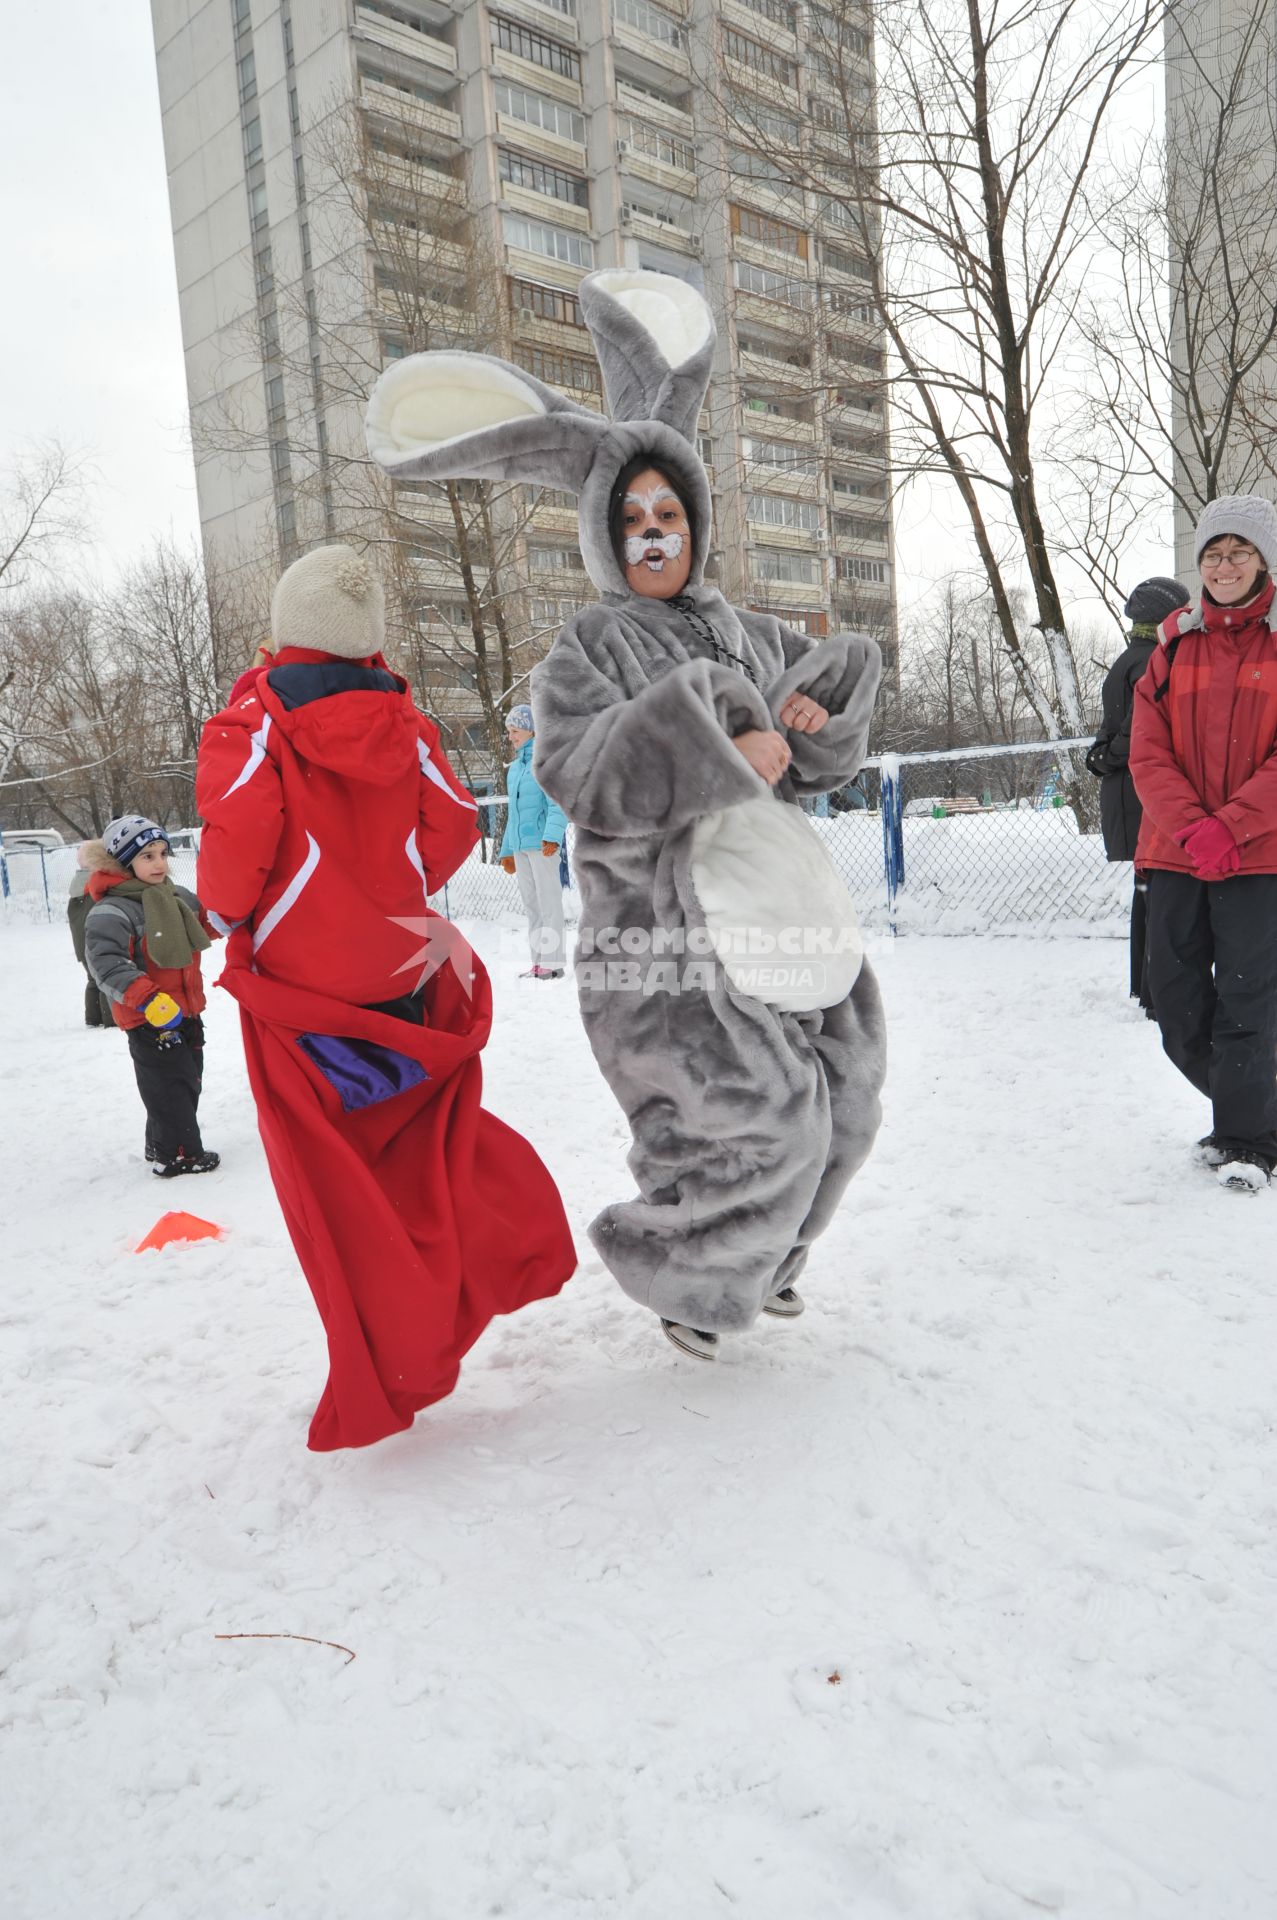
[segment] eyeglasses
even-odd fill
[[[1236,565],[1241,566],[1260,558],[1256,550],[1248,547],[1242,547],[1226,553],[1203,553],[1198,563],[1200,571],[1213,571],[1223,566]]]

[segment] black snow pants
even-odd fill
[[[1220,882],[1206,882],[1186,874],[1153,869],[1149,874],[1148,929],[1149,986],[1166,1053],[1192,1084],[1212,1101],[1213,1132],[1222,1145],[1255,1151],[1277,1168],[1277,875],[1239,875]]]
[[[202,1084],[204,1033],[201,1019],[190,1018],[173,1034],[159,1034],[148,1026],[129,1029],[127,1037],[138,1087],[147,1115],[145,1141],[148,1158],[168,1163],[181,1152],[193,1157],[203,1151],[197,1113]]]
[[[1147,929],[1148,911],[1148,874],[1139,872],[1135,878],[1130,921],[1130,996],[1136,999],[1146,1012],[1152,1012],[1152,1003],[1148,981]]]

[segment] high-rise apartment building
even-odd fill
[[[838,20],[790,0],[327,0],[152,0],[202,525],[207,548],[223,567],[269,555],[275,561],[343,531],[348,479],[359,453],[359,400],[386,359],[424,345],[474,345],[499,353],[590,404],[601,404],[599,377],[574,293],[593,266],[645,267],[685,277],[705,292],[718,318],[719,350],[699,442],[716,494],[715,570],[729,600],[773,610],[810,633],[856,624],[896,645],[882,342],[867,296],[868,263],[833,205],[792,189],[765,149],[803,142],[814,122],[830,133],[848,82],[872,103],[872,25],[838,0]],[[541,493],[511,536],[528,597],[525,618],[547,634],[591,591],[576,549],[574,502]],[[430,528],[449,529],[449,504],[430,488],[399,507],[421,529],[422,620],[440,639],[466,624],[453,553],[431,548]],[[839,76],[816,48],[841,46]]]
[[[1167,359],[1175,483],[1174,535],[1177,573],[1187,582],[1194,574],[1193,527],[1206,499],[1228,493],[1255,492],[1277,500],[1277,461],[1272,450],[1277,423],[1277,313],[1272,302],[1277,256],[1277,18],[1270,0],[1177,0],[1168,13],[1166,32],[1166,187],[1169,236],[1169,352]]]

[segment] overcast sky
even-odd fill
[[[183,360],[149,7],[141,0],[58,0],[5,8],[3,77],[0,81],[0,179],[3,183],[3,295],[0,299],[0,448],[6,456],[23,439],[52,435],[93,455],[99,480],[94,490],[99,569],[109,576],[161,534],[198,534],[194,477],[188,442]]]
[[[198,536],[198,516],[186,421],[186,392],[149,7],[141,0],[61,0],[7,9],[0,95],[0,171],[5,295],[0,300],[0,458],[26,438],[50,435],[91,454],[95,462],[96,570],[108,579],[161,535]],[[936,580],[973,557],[947,488],[929,484],[911,489],[898,514],[898,590],[902,615],[927,598]],[[1134,574],[1169,569],[1169,553],[1132,555]]]

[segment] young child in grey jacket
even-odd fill
[[[210,1172],[220,1164],[219,1155],[204,1148],[197,1112],[202,1089],[205,1000],[199,954],[211,944],[212,930],[195,895],[169,879],[169,843],[162,827],[141,815],[113,819],[100,841],[86,843],[83,854],[90,873],[86,890],[93,902],[85,924],[86,961],[95,981],[109,998],[115,1023],[125,1031],[139,1092],[146,1112],[145,1157],[158,1177]]]

